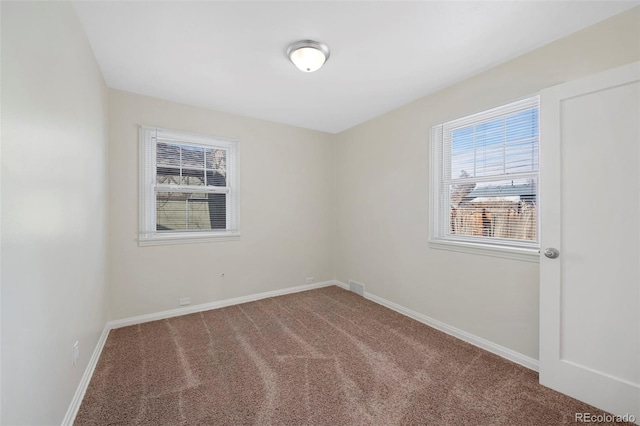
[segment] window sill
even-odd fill
[[[523,248],[499,246],[495,246],[488,244],[443,240],[429,240],[429,248],[482,255],[538,263],[540,258],[539,249],[531,248]]]
[[[140,236],[138,240],[138,246],[154,246],[180,244],[205,243],[210,242],[236,241],[240,239],[240,233],[236,232],[226,232],[224,233],[218,233],[196,234],[192,235],[186,234],[156,234],[152,236]]]

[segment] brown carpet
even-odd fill
[[[110,334],[76,419],[76,425],[140,424],[151,425],[500,425],[554,425],[574,422],[574,412],[603,413],[599,410],[539,385],[536,373],[401,315],[338,287],[328,287],[189,315],[112,330]]]

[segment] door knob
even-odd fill
[[[552,259],[559,257],[559,253],[560,254],[558,250],[554,248],[548,248],[544,250],[544,255],[549,258]]]

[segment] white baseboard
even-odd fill
[[[111,329],[174,317],[194,313],[206,311],[259,300],[272,297],[310,290],[323,287],[331,286],[337,284],[333,280],[297,286],[245,296],[229,299],[179,308],[143,315],[110,321],[106,325]]]
[[[72,426],[74,422],[89,384],[107,339],[110,329],[107,324],[105,327],[97,343],[95,348],[79,384],[74,395],[71,403],[62,422],[62,426]]]
[[[472,334],[454,327],[430,317],[414,311],[365,291],[364,297],[372,301],[441,331],[488,351],[535,371],[539,371],[539,361],[530,357]],[[336,284],[348,290],[348,285],[337,280]]]
[[[333,282],[333,284],[342,288],[346,290],[350,290],[349,287],[349,285],[340,281],[337,281],[337,280]]]

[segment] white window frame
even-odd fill
[[[237,171],[238,165],[237,141],[223,138],[201,135],[149,126],[139,125],[139,230],[138,245],[144,246],[238,240],[240,236],[239,224],[238,175]],[[226,230],[160,232],[156,231],[156,194],[157,190],[184,191],[193,192],[198,189],[192,186],[176,185],[160,185],[156,183],[156,149],[158,140],[177,144],[209,148],[225,149],[227,153],[226,162],[227,171],[226,182],[226,187],[203,187],[201,192],[212,193],[223,193],[227,195],[226,202]]]
[[[537,231],[538,241],[532,242],[517,240],[502,239],[491,237],[453,235],[441,232],[445,227],[442,220],[450,221],[450,204],[440,201],[450,199],[449,193],[443,194],[450,182],[444,176],[446,168],[444,152],[448,149],[446,141],[451,139],[445,137],[445,132],[450,132],[456,129],[492,120],[510,113],[531,108],[533,106],[539,107],[539,95],[528,98],[465,117],[437,125],[432,128],[430,152],[431,179],[430,192],[430,205],[429,244],[431,248],[483,255],[507,258],[532,262],[539,262],[540,208],[539,183],[539,165],[537,173],[524,173],[500,174],[472,179],[476,181],[492,181],[516,179],[535,175],[538,180],[537,197]],[[540,146],[540,134],[538,130],[538,146]]]

